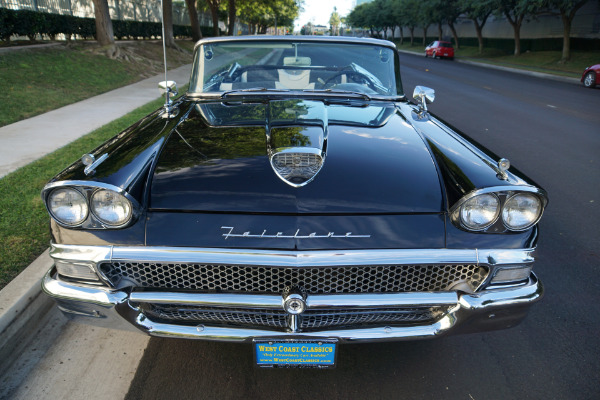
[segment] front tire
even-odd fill
[[[585,87],[590,88],[591,88],[595,87],[596,83],[596,76],[595,72],[591,71],[585,75],[583,83]]]

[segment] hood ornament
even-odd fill
[[[328,126],[327,121],[327,111],[323,102],[295,100],[284,100],[282,101],[270,101],[269,106],[269,122],[267,128],[267,149],[270,163],[277,176],[290,186],[298,188],[307,184],[315,178],[323,166],[326,154]]]
[[[325,159],[325,155],[320,149],[297,147],[293,148],[277,149],[280,151],[275,151],[270,153],[270,162],[273,169],[278,177],[291,186],[296,187],[304,186],[313,180],[322,167]]]

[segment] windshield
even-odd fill
[[[333,92],[344,91],[374,95],[394,96],[400,94],[400,86],[395,77],[395,53],[393,49],[369,43],[364,44],[303,41],[281,40],[234,41],[206,43],[200,45],[196,50],[189,93],[214,93],[254,89],[258,90],[295,91],[314,91],[325,90]]]

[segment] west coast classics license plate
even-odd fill
[[[260,367],[294,367],[330,368],[334,367],[336,362],[337,348],[337,340],[333,339],[313,340],[300,340],[290,339],[280,340],[257,339],[253,342],[256,364]]]

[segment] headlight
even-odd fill
[[[496,195],[490,194],[482,194],[473,197],[465,202],[461,207],[460,212],[460,218],[465,227],[474,230],[481,230],[491,225],[497,220],[499,213],[499,201]]]
[[[513,196],[508,199],[505,204],[502,211],[502,219],[506,227],[512,230],[524,230],[536,223],[540,216],[542,209],[542,205],[540,199],[535,195],[527,193],[521,193]]]
[[[48,208],[52,216],[58,221],[63,224],[72,226],[80,224],[87,218],[88,212],[88,207],[86,199],[83,194],[76,190],[71,188],[57,188],[52,191],[48,197]]]
[[[92,195],[91,202],[91,208],[94,215],[97,219],[106,224],[115,226],[122,225],[128,222],[132,215],[132,206],[129,200],[115,191],[102,189],[97,191]]]

